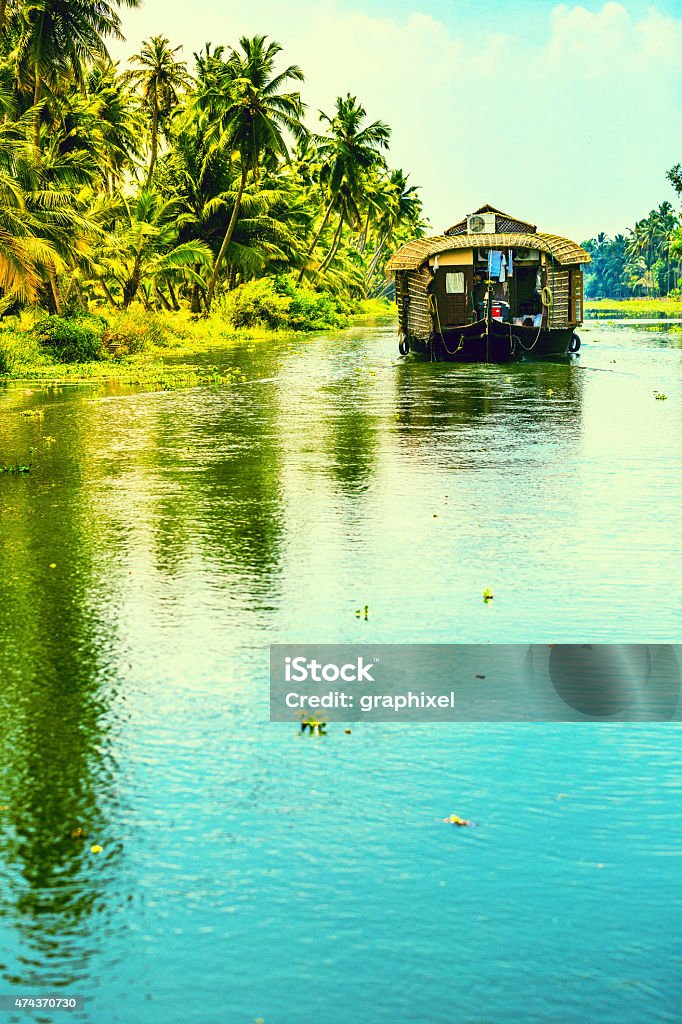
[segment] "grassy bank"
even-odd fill
[[[615,316],[628,318],[653,317],[666,317],[673,318],[682,317],[682,298],[634,298],[621,300],[611,299],[585,300],[585,313],[587,317],[606,318]]]
[[[85,317],[40,319],[32,323],[29,316],[21,316],[20,321],[0,327],[0,379],[38,383],[71,383],[109,381],[160,388],[185,387],[205,383],[231,382],[241,375],[229,369],[220,374],[211,367],[205,368],[181,362],[197,354],[241,340],[259,336],[259,331],[231,328],[218,316],[202,321],[194,320],[186,313],[151,313],[134,308],[129,313],[112,317],[99,312]]]
[[[215,307],[215,313],[208,318],[195,316],[185,310],[157,312],[136,305],[123,312],[100,307],[66,317],[45,316],[35,312],[23,312],[19,317],[7,318],[0,326],[0,379],[55,383],[109,381],[162,388],[185,387],[208,383],[231,383],[245,378],[241,370],[207,368],[183,362],[197,355],[247,340],[265,341],[281,334],[335,330],[342,330],[354,322],[393,318],[395,306],[384,300],[369,300],[352,303],[328,294],[295,287],[290,282],[265,279],[235,290]]]

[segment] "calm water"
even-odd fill
[[[682,1004],[680,726],[384,725],[333,726],[325,739],[300,738],[293,726],[267,723],[267,645],[273,641],[680,641],[679,530],[682,406],[680,333],[592,324],[575,365],[449,366],[398,360],[393,330],[379,327],[210,354],[211,363],[244,366],[249,382],[234,388],[154,394],[89,387],[0,391],[0,462],[33,461],[28,477],[1,476],[0,736],[0,996],[56,991],[89,997],[86,1012],[57,1018],[130,1024],[311,1024],[497,1024],[674,1022]],[[454,810],[479,822],[475,830],[452,830],[440,821]]]

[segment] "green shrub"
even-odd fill
[[[236,328],[262,327],[273,330],[299,330],[312,331],[339,328],[347,325],[349,318],[349,306],[336,296],[296,285],[291,277],[264,278],[244,284],[230,292],[221,300],[221,314]]]
[[[103,346],[106,354],[117,358],[146,351],[154,347],[163,347],[176,339],[158,315],[142,309],[133,308],[112,316],[103,337]]]
[[[346,326],[349,320],[349,309],[339,297],[327,292],[317,292],[311,289],[296,285],[290,278],[277,278],[274,283],[275,288],[282,293],[291,296],[291,304],[289,312],[289,326],[295,330],[321,330]]]
[[[288,296],[278,294],[273,285],[272,279],[264,278],[241,285],[222,298],[221,303],[221,313],[235,328],[264,327],[273,330],[287,329],[291,301]]]
[[[0,335],[0,375],[7,375],[15,372],[23,366],[36,361],[38,354],[36,341],[31,335],[21,331],[9,330],[1,330]]]
[[[102,339],[108,323],[103,317],[94,315],[82,315],[77,317],[47,316],[36,323],[32,332],[41,346],[47,349],[56,361],[65,363],[94,361],[103,357]]]
[[[4,344],[4,338],[0,343],[0,376],[10,374],[14,368],[14,361],[11,350]]]

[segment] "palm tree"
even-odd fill
[[[276,74],[274,70],[275,61],[282,48],[275,40],[267,43],[265,35],[251,38],[242,37],[240,41],[241,53],[234,49],[226,61],[214,55],[210,63],[210,72],[197,97],[198,111],[209,109],[217,113],[217,119],[208,131],[213,152],[219,152],[230,160],[236,155],[238,166],[238,182],[227,227],[215,261],[206,296],[206,311],[210,311],[220,271],[237,222],[244,192],[249,174],[258,187],[262,162],[268,170],[273,170],[279,160],[289,161],[285,132],[299,138],[305,131],[302,121],[303,105],[298,92],[282,92],[281,87],[290,80],[303,81],[303,72],[293,64]]]
[[[421,218],[422,204],[417,194],[418,186],[408,186],[408,176],[399,168],[389,173],[384,192],[388,201],[382,205],[377,224],[378,232],[377,244],[367,273],[368,281],[373,276],[389,239],[396,230],[404,225],[409,223],[415,230]]]
[[[114,67],[98,63],[87,74],[83,89],[70,88],[52,96],[48,111],[44,111],[44,123],[48,129],[42,142],[41,162],[49,161],[57,153],[70,160],[74,170],[78,168],[82,181],[109,192],[126,171],[134,167],[139,151],[139,141],[143,134],[143,124],[141,111],[116,75]]]
[[[0,0],[0,34],[4,33],[7,27],[9,20],[14,13],[14,8],[16,7],[16,3],[11,0]]]
[[[59,257],[51,244],[37,236],[34,223],[27,209],[27,197],[18,180],[3,166],[0,170],[0,287],[2,294],[0,309],[4,309],[15,299],[36,300],[42,280],[41,268],[48,264],[55,266],[60,265]]]
[[[130,60],[139,66],[126,74],[125,79],[141,89],[144,104],[151,111],[150,157],[145,188],[150,189],[158,151],[158,136],[160,126],[172,113],[178,105],[180,92],[188,86],[190,79],[185,62],[175,60],[175,56],[182,47],[172,48],[168,39],[164,36],[155,36],[143,43],[140,53],[133,55]]]
[[[197,275],[195,267],[211,267],[212,253],[206,244],[197,239],[177,244],[179,230],[187,216],[177,200],[165,200],[155,193],[143,190],[132,203],[121,196],[118,209],[112,212],[117,227],[105,237],[101,246],[95,253],[96,276],[103,285],[108,298],[114,302],[111,289],[120,290],[122,307],[128,308],[145,282],[156,287],[177,275],[188,276],[193,280]],[[143,301],[147,304],[143,289]]]
[[[639,288],[645,290],[647,297],[650,297],[652,292],[656,290],[656,284],[652,270],[646,266],[645,258],[640,257],[629,264],[629,285],[635,289]]]
[[[99,132],[102,142],[97,155],[98,167],[106,190],[110,191],[115,183],[119,182],[124,172],[133,166],[140,154],[143,125],[143,115],[123,79],[118,73],[118,66],[109,61],[99,61],[89,70],[86,80],[86,93],[91,102],[97,106]]]
[[[339,210],[339,222],[329,251],[319,270],[324,270],[331,262],[339,247],[344,221],[356,222],[359,217],[359,206],[362,196],[362,178],[364,174],[382,163],[381,149],[387,149],[391,130],[384,122],[376,121],[363,127],[367,112],[349,92],[345,98],[337,97],[335,113],[331,116],[319,111],[320,120],[328,125],[328,135],[318,140],[318,151],[321,161],[320,184],[328,200],[321,223],[309,249],[306,262],[310,260],[334,209]],[[305,264],[299,273],[298,282],[302,280],[306,268]]]
[[[102,0],[32,0],[21,5],[16,11],[17,41],[12,56],[16,79],[22,89],[32,93],[35,114],[33,139],[36,163],[40,158],[41,101],[44,85],[53,88],[69,76],[79,84],[83,82],[85,61],[107,55],[105,39],[111,36],[121,39],[121,21],[115,8],[124,3],[129,7],[138,7],[140,0],[115,0],[114,4]]]
[[[58,275],[69,268],[86,246],[88,237],[94,226],[87,216],[83,203],[78,194],[88,176],[83,177],[77,160],[75,166],[69,154],[63,156],[57,149],[49,154],[49,158],[36,165],[31,139],[36,111],[31,106],[20,120],[0,122],[0,285],[6,298],[13,296],[33,301],[41,294],[60,313],[62,305]]]

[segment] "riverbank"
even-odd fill
[[[240,309],[227,316],[224,309],[205,319],[183,310],[164,312],[148,311],[137,304],[125,313],[99,307],[86,314],[70,317],[41,317],[27,312],[0,326],[0,381],[20,381],[28,383],[82,383],[107,381],[166,389],[218,383],[228,384],[244,379],[242,371],[231,368],[203,367],[184,361],[203,353],[249,341],[261,343],[286,334],[325,329],[340,330],[357,323],[394,318],[395,306],[386,300],[372,299],[343,305],[324,295],[305,309],[287,307],[275,311],[253,302],[240,304]]]
[[[621,300],[611,299],[585,300],[585,314],[587,318],[637,318],[652,317],[675,318],[682,317],[682,298],[633,298]]]

